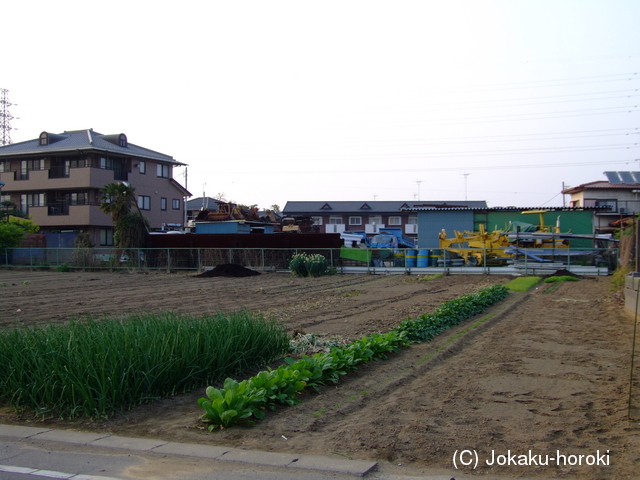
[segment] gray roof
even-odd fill
[[[117,141],[113,143],[114,138],[119,135],[104,135],[89,129],[65,132],[58,134],[52,134],[48,132],[50,143],[46,145],[40,145],[39,138],[0,147],[0,158],[19,155],[27,155],[83,151],[102,151],[128,157],[134,157],[170,163],[176,165],[186,165],[176,161],[172,157],[128,142],[126,147],[119,146]]]
[[[196,197],[198,198],[193,198],[186,202],[186,210],[200,210],[203,206],[203,197]],[[208,205],[209,209],[218,209],[217,205],[220,203],[224,203],[226,202],[209,197],[204,197],[204,204]]]
[[[400,212],[416,208],[449,208],[453,207],[478,209],[487,208],[486,201],[424,201],[408,200],[406,201],[288,201],[283,209],[283,213],[290,215],[297,214],[326,214],[326,215],[347,213],[378,214]]]

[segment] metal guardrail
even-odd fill
[[[507,258],[498,259],[486,257],[477,264],[466,263],[443,249],[420,250],[416,249],[395,250],[382,255],[374,250],[349,249],[353,255],[343,249],[332,249],[214,248],[179,248],[123,249],[97,247],[93,248],[17,248],[0,250],[0,268],[56,269],[60,271],[75,270],[110,270],[133,269],[172,271],[203,271],[222,264],[236,264],[261,271],[275,271],[288,270],[291,257],[296,253],[320,254],[326,257],[331,268],[344,272],[391,273],[423,274],[432,272],[497,274],[506,273],[536,274],[564,269],[579,273],[600,275],[616,270],[618,261],[618,249],[602,249],[558,250],[542,257],[539,249],[520,249],[517,254]]]

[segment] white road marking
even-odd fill
[[[42,477],[67,480],[121,480],[113,477],[98,476],[94,475],[75,474],[30,468],[4,465],[0,465],[0,472],[17,473],[17,474],[34,475]]]

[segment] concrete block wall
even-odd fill
[[[633,315],[635,315],[637,306],[638,298],[638,292],[640,289],[640,272],[632,272],[625,277],[625,287],[624,291],[625,297],[625,308]]]

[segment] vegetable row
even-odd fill
[[[328,352],[322,352],[296,360],[289,358],[285,359],[286,364],[274,369],[268,369],[240,382],[227,377],[221,389],[210,386],[206,389],[206,396],[197,400],[204,413],[201,418],[209,424],[210,431],[220,428],[225,428],[240,422],[251,423],[263,418],[267,409],[274,409],[279,405],[293,405],[299,402],[299,394],[306,386],[315,388],[328,383],[337,383],[340,377],[364,363],[376,359],[384,359],[388,353],[395,352],[411,343],[430,340],[442,331],[478,314],[507,296],[510,290],[501,284],[480,291],[475,294],[466,295],[444,303],[434,313],[403,321],[389,333],[366,336],[342,348],[334,347]]]

